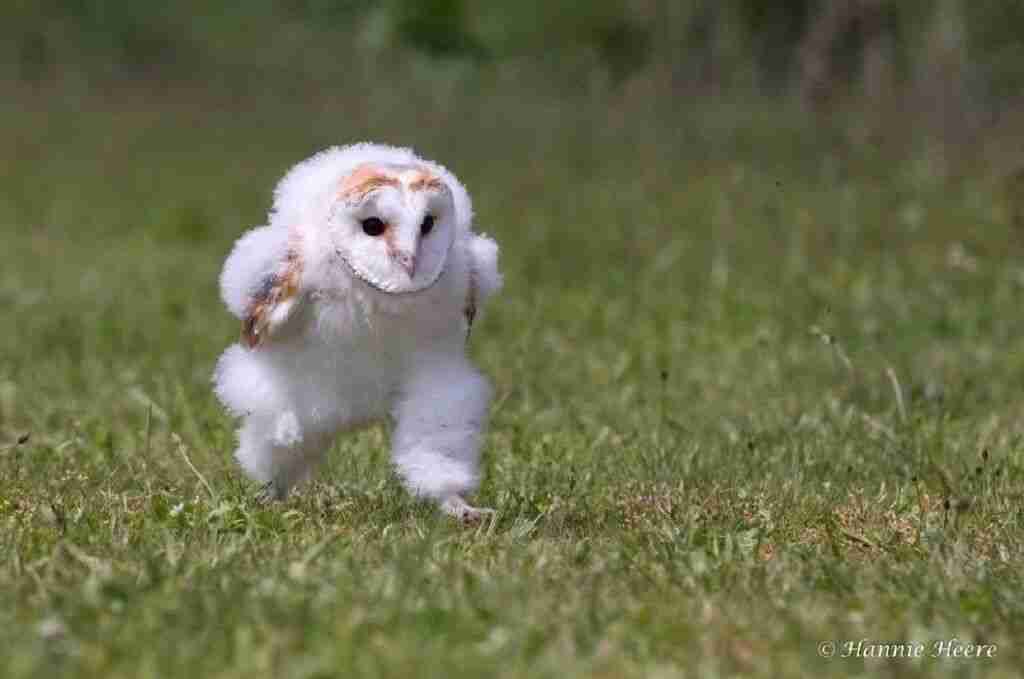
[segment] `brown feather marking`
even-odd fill
[[[475,267],[471,265],[469,271],[469,280],[467,290],[467,295],[464,310],[464,315],[467,321],[467,325],[466,340],[469,340],[472,328],[473,322],[477,313],[477,275]]]
[[[387,186],[400,187],[399,180],[387,174],[380,168],[370,163],[366,163],[359,166],[344,179],[341,185],[339,196],[346,201],[359,201],[363,199],[372,191]]]
[[[271,316],[278,305],[296,296],[299,288],[302,267],[297,248],[293,245],[287,253],[279,270],[266,278],[260,290],[252,296],[246,315],[242,322],[241,340],[248,348],[255,348],[261,345],[266,338]]]

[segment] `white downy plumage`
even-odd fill
[[[463,498],[478,485],[478,458],[491,392],[488,382],[465,357],[465,345],[473,319],[484,300],[501,287],[495,241],[472,232],[472,206],[465,188],[446,168],[416,156],[411,150],[371,144],[332,148],[297,165],[279,183],[268,225],[251,230],[238,240],[219,279],[224,303],[242,322],[242,339],[223,353],[214,376],[216,395],[233,414],[242,418],[235,456],[248,475],[264,484],[271,497],[283,498],[292,486],[310,476],[337,434],[389,416],[394,420],[391,458],[410,492],[434,499],[446,512],[471,520],[484,511],[469,506]]]

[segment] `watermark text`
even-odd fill
[[[953,637],[953,638],[924,642],[916,641],[884,641],[868,639],[850,640],[824,641],[818,644],[818,655],[824,658],[920,659],[980,659],[995,658],[998,652],[998,645],[992,644],[970,642]]]

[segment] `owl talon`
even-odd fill
[[[443,512],[465,524],[475,524],[487,517],[493,522],[496,513],[495,509],[474,507],[465,502],[465,500],[459,496],[452,496],[441,502],[441,508]]]
[[[285,499],[285,495],[277,483],[272,480],[262,485],[254,495],[254,500],[257,504],[264,505],[270,504],[276,501],[281,501]]]

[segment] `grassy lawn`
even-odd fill
[[[3,677],[404,677],[1017,676],[1024,663],[1024,236],[1019,199],[985,166],[921,143],[814,133],[787,111],[708,111],[648,122],[630,109],[518,108],[512,100],[389,107],[379,117],[367,103],[122,93],[106,98],[69,91],[21,94],[1,101],[0,271],[0,641]],[[216,275],[234,237],[264,218],[273,184],[289,165],[321,147],[365,138],[411,144],[454,169],[475,196],[479,228],[500,240],[506,287],[473,332],[472,352],[497,387],[479,503],[499,510],[494,523],[463,529],[407,497],[390,473],[384,426],[337,441],[321,477],[283,504],[260,506],[231,459],[233,425],[210,394],[212,364],[239,329],[217,298]],[[922,643],[925,658],[889,660],[848,656],[858,641]],[[954,639],[997,646],[993,658],[931,658],[933,642]],[[819,656],[825,641],[838,643],[836,658]]]

